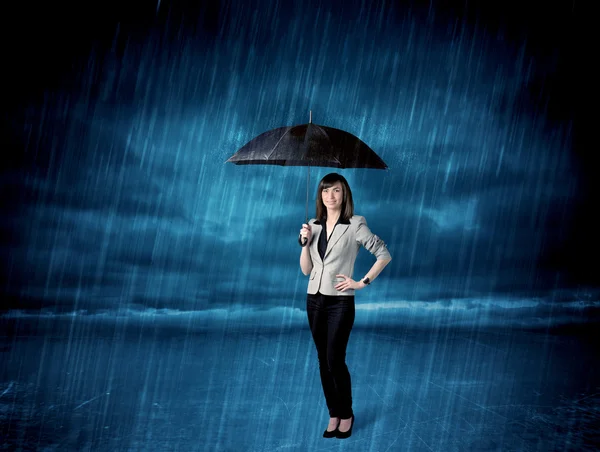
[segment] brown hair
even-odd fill
[[[337,182],[341,182],[343,195],[341,213],[341,219],[348,221],[354,214],[354,209],[352,193],[347,180],[341,175],[337,173],[329,173],[321,179],[317,188],[316,209],[316,219],[321,220],[325,219],[327,214],[327,210],[323,202],[322,195],[323,190],[331,187]]]

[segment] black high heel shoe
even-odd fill
[[[351,420],[352,418],[351,426],[349,430],[345,432],[343,432],[339,431],[339,425],[338,423],[338,428],[335,430],[337,433],[336,437],[339,439],[343,439],[348,438],[351,436],[354,422],[355,420],[354,415],[352,415]],[[341,418],[340,421],[341,423]]]
[[[331,438],[336,437],[339,432],[338,430],[341,419],[340,419],[336,428],[332,431],[325,430],[323,434],[323,437],[326,438]]]

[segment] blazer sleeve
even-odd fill
[[[370,230],[364,217],[359,216],[356,232],[356,241],[365,248],[377,258],[377,260],[391,260],[391,256],[384,241],[381,239]]]

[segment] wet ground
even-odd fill
[[[109,319],[96,323],[77,319],[3,320],[1,324],[0,373],[0,446],[3,450],[84,451],[328,451],[587,451],[600,443],[600,376],[598,328],[576,327],[551,330],[383,327],[356,325],[350,339],[347,361],[351,374],[356,421],[352,436],[345,440],[321,438],[329,418],[319,382],[316,352],[307,327],[290,329],[259,326],[201,329],[133,325]]]

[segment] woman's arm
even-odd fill
[[[375,256],[377,260],[384,260],[389,262],[392,258],[384,241],[382,240],[376,235],[372,233],[368,226],[365,218],[361,216],[357,216],[356,239],[358,244],[362,245],[366,249]]]
[[[346,278],[345,281],[339,283],[334,286],[337,290],[344,291],[348,289],[359,290],[364,288],[368,285],[363,282],[363,281],[367,276],[370,280],[370,282],[375,279],[387,264],[391,261],[391,257],[388,259],[377,259],[367,274],[363,278],[356,280],[356,281],[346,276],[341,274],[335,276],[343,276]]]
[[[378,259],[373,265],[369,271],[357,282],[363,287],[367,286],[361,281],[368,277],[371,283],[376,278],[386,266],[391,260],[391,258],[387,259]]]
[[[371,232],[364,217],[358,217],[357,236],[357,241],[376,257],[376,261],[368,272],[358,282],[362,289],[366,285],[361,281],[368,277],[371,282],[376,278],[392,259],[391,255],[384,241]]]
[[[302,271],[304,275],[309,275],[313,267],[312,261],[311,259],[309,245],[307,244],[306,246],[302,247],[302,249],[300,257],[300,266]]]

